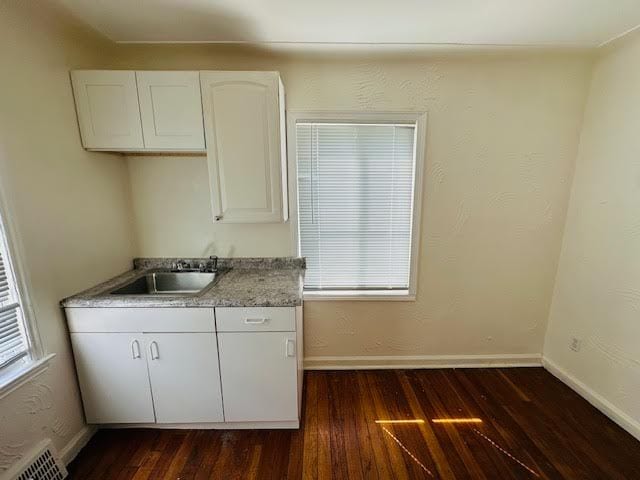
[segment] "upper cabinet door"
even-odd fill
[[[193,71],[137,71],[136,75],[145,148],[161,150],[204,150],[205,146],[200,89],[199,72]]]
[[[136,82],[135,73],[131,71],[80,70],[71,72],[72,81],[83,146],[88,149],[121,150],[138,150],[144,147]]]
[[[286,175],[284,146],[284,93],[278,72],[241,72],[207,71],[200,74],[203,99],[212,206],[214,221],[228,223],[258,223],[281,222],[287,220]]]

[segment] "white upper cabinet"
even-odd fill
[[[71,73],[77,113],[83,144],[86,149],[116,151],[160,151],[165,152],[193,151],[204,152],[205,146],[199,76],[199,71],[137,71],[78,70]]]
[[[135,72],[128,71],[83,70],[71,72],[73,88],[80,130],[84,147],[89,149],[132,150],[138,150],[144,148]]]
[[[204,112],[213,217],[214,222],[229,223],[272,223],[286,221],[288,216],[287,202],[285,138],[284,131],[284,90],[278,72],[249,72],[208,71],[200,73]]]
[[[157,150],[204,150],[205,146],[199,76],[199,71],[137,71],[136,75],[145,148]]]

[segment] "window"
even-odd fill
[[[367,295],[402,296],[413,295],[415,288],[415,265],[416,247],[414,237],[417,229],[416,198],[420,199],[417,181],[421,171],[417,158],[422,159],[422,151],[417,155],[417,148],[423,137],[424,119],[418,115],[397,115],[391,119],[377,114],[316,118],[312,116],[295,119],[298,197],[298,231],[299,253],[307,259],[307,271],[305,277],[305,293],[314,296],[330,295],[347,296]]]
[[[21,364],[25,364],[30,358],[30,344],[24,319],[24,309],[16,279],[14,264],[9,251],[5,219],[0,216],[0,376],[12,367],[16,368]]]

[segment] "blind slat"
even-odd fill
[[[407,289],[409,285],[415,161],[415,126],[384,124],[339,124],[305,123],[296,125],[299,199],[299,225],[301,254],[307,258],[305,289]]]

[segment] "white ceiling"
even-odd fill
[[[61,0],[72,13],[116,42],[232,42],[363,44],[440,44],[577,47],[597,47],[621,35],[640,24],[640,0],[293,0]]]

